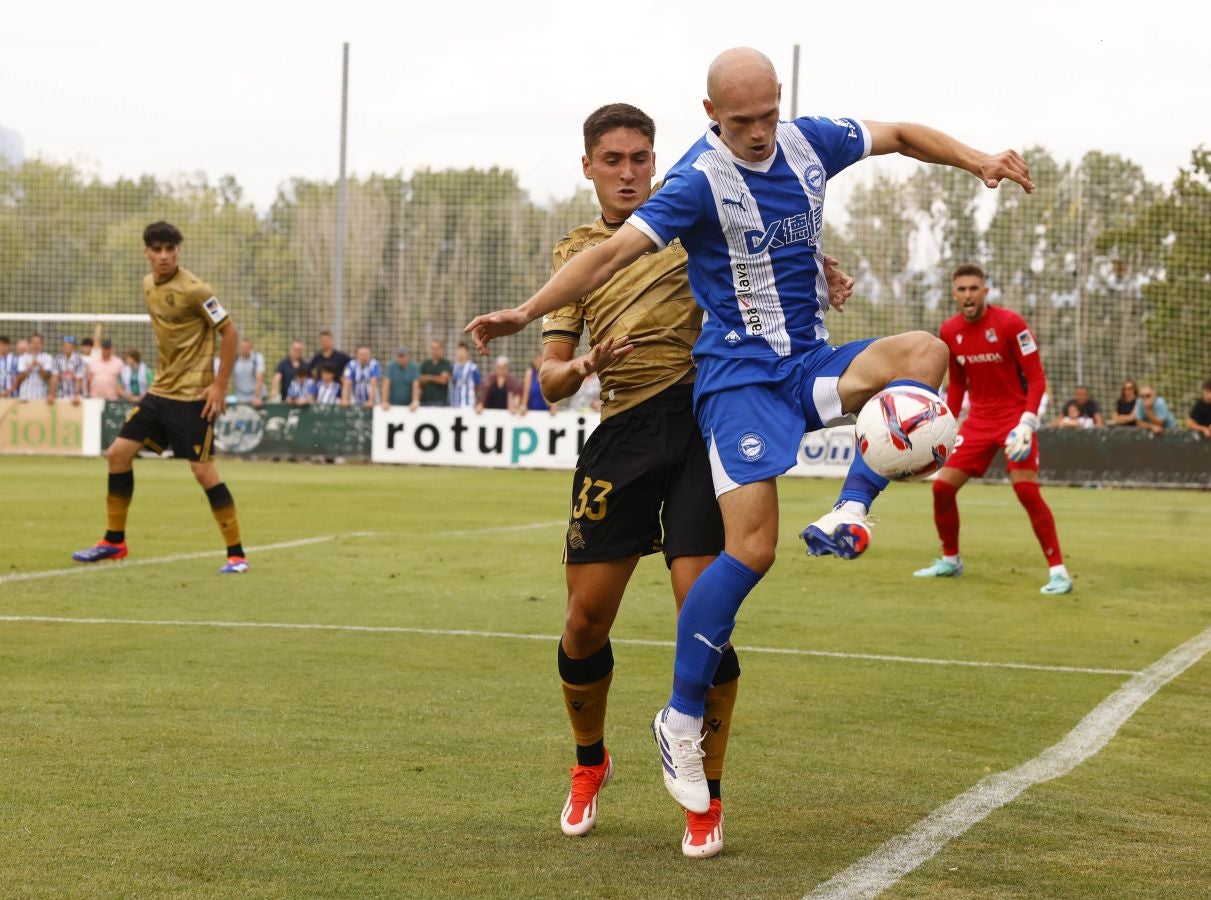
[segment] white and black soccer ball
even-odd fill
[[[927,477],[941,468],[953,451],[957,430],[956,418],[938,395],[924,389],[907,386],[898,386],[885,389],[875,394],[860,410],[856,423],[857,447],[869,467],[877,473],[892,480],[913,481]]]

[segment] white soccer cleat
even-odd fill
[[[570,769],[572,785],[560,818],[561,828],[564,834],[570,836],[579,836],[587,833],[595,827],[599,793],[610,780],[614,772],[612,758],[607,750],[602,764],[594,766],[586,766],[578,765]]]
[[[690,812],[702,814],[709,812],[711,800],[702,761],[705,752],[701,746],[704,735],[697,732],[676,732],[667,727],[664,721],[668,711],[667,707],[658,711],[652,723],[652,732],[660,753],[665,787],[677,803]]]
[[[868,548],[874,521],[870,516],[844,509],[839,506],[802,530],[800,536],[805,542],[808,555],[815,556],[833,555],[843,559],[853,559],[862,554]]]

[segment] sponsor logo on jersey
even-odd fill
[[[761,436],[753,432],[749,432],[741,436],[738,442],[737,447],[739,453],[747,461],[754,462],[760,459],[764,454],[766,447],[766,442]]]
[[[962,344],[963,340],[963,336],[962,334],[958,334],[957,336],[956,334],[956,343],[960,345]]]
[[[985,334],[986,340],[990,343],[996,343],[998,340],[998,336],[995,328],[991,327],[986,329]]]
[[[746,209],[743,198],[737,200],[725,197],[721,199],[721,206],[736,206],[743,210]]]
[[[218,298],[212,296],[203,303],[203,308],[211,320],[216,324],[222,321],[227,316],[226,312],[217,299]]]
[[[971,354],[964,357],[958,357],[960,364],[973,363],[977,364],[986,363],[1000,363],[1004,361],[1002,354],[995,351],[993,352],[975,354]]]
[[[823,206],[819,206],[806,212],[774,221],[764,231],[750,230],[744,235],[747,248],[753,256],[794,243],[806,242],[814,243],[820,232],[822,225]]]
[[[1016,335],[1017,341],[1023,355],[1028,355],[1037,352],[1037,345],[1032,335],[1029,330],[1023,330]]]
[[[737,344],[742,340],[735,330],[731,330],[725,337],[724,339],[728,344],[733,345]]]
[[[832,121],[836,124],[847,129],[848,131],[848,138],[856,140],[858,136],[855,124],[850,120],[833,118]]]
[[[813,164],[806,169],[804,173],[804,181],[809,191],[813,194],[818,196],[823,192],[824,180],[824,170],[822,166],[818,164]]]

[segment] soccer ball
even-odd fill
[[[860,410],[856,423],[857,446],[868,466],[877,473],[892,480],[913,481],[927,477],[941,468],[953,450],[957,428],[956,420],[944,402],[936,394],[921,388],[898,386],[877,392]]]

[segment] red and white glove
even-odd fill
[[[1038,416],[1034,413],[1024,412],[1021,416],[1019,424],[1009,432],[1005,442],[1005,451],[1007,459],[1014,462],[1024,461],[1030,453],[1035,433],[1038,429],[1040,424]]]

